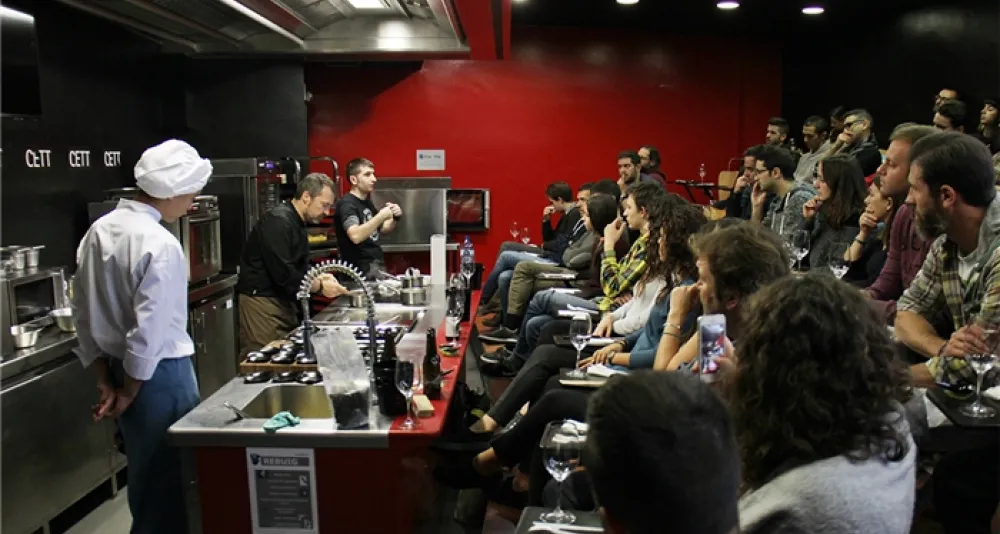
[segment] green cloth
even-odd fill
[[[300,423],[300,419],[287,411],[283,411],[276,414],[264,423],[263,427],[266,432],[273,433],[282,428],[296,426]]]

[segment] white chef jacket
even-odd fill
[[[103,355],[123,359],[125,372],[135,379],[150,380],[160,359],[190,356],[194,351],[193,343],[187,332],[187,290],[188,268],[183,251],[176,237],[160,224],[161,215],[154,207],[137,201],[121,200],[115,210],[97,220],[82,239],[77,252],[78,269],[74,278],[72,305],[79,345],[74,351],[86,367]]]

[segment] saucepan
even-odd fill
[[[420,289],[424,288],[424,279],[419,270],[411,267],[406,270],[405,274],[400,276],[403,289]]]
[[[426,302],[426,290],[422,288],[410,288],[408,289],[403,289],[400,293],[401,303],[406,306],[423,306]]]
[[[366,308],[368,305],[368,298],[363,289],[357,289],[349,292],[348,294],[350,297],[350,304],[352,308]]]
[[[53,310],[50,315],[54,320],[59,329],[64,332],[76,332],[73,320],[73,314],[71,308],[66,307]]]
[[[14,345],[16,349],[23,349],[33,347],[37,342],[42,328],[36,326],[22,325],[18,325],[10,327],[10,332],[13,338]]]

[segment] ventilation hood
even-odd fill
[[[236,55],[295,55],[319,59],[332,56],[392,53],[465,56],[470,51],[452,0],[100,0],[57,0],[64,4],[127,27],[161,44],[164,52],[201,56]]]

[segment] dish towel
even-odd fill
[[[282,428],[296,426],[300,423],[300,418],[293,415],[287,411],[283,411],[276,414],[264,423],[263,428],[267,433],[273,433]]]

